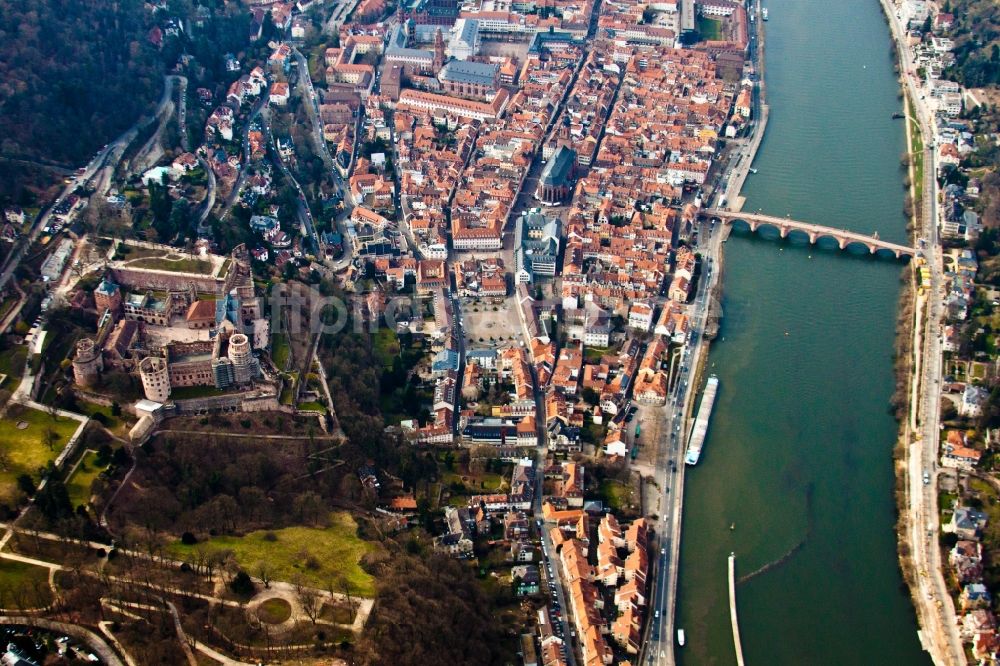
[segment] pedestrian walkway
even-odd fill
[[[735,554],[731,553],[728,559],[728,576],[730,612],[733,636],[737,662],[738,666],[745,666],[743,655],[737,615],[736,596],[735,565]]]

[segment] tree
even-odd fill
[[[36,489],[36,486],[34,481],[30,475],[25,473],[18,476],[17,481],[18,488],[27,495],[30,496],[34,494]]]
[[[268,560],[259,560],[254,566],[254,573],[261,581],[266,589],[269,589],[272,575],[274,568]]]
[[[307,585],[301,575],[297,574],[293,580],[293,585],[297,599],[303,611],[315,626],[321,608],[319,591],[314,588]]]
[[[351,584],[347,577],[341,574],[338,574],[327,579],[327,590],[330,594],[331,600],[336,597],[337,592],[342,592],[347,599],[349,607],[353,612],[354,607],[351,592]]]
[[[516,656],[505,652],[511,642],[505,636],[509,633],[496,618],[494,607],[468,569],[453,559],[435,554],[425,560],[399,551],[384,563],[377,576],[378,584],[376,610],[358,647],[359,663],[366,665],[391,664],[398,666],[415,666],[434,663],[455,663],[491,666],[515,661]]]
[[[949,399],[945,397],[942,397],[940,403],[940,419],[943,421],[948,421],[952,420],[958,416],[958,412],[953,402]]]
[[[321,517],[325,515],[327,508],[321,497],[315,491],[308,491],[296,496],[293,502],[294,510],[301,520],[307,523],[314,524],[320,522]]]
[[[230,588],[234,594],[245,597],[249,597],[255,593],[255,588],[252,579],[244,570],[240,569],[235,575],[230,584]]]
[[[45,517],[51,522],[72,515],[72,508],[66,487],[61,480],[54,476],[49,476],[43,489],[37,495],[35,501],[36,505]]]
[[[584,401],[593,406],[599,405],[600,400],[600,394],[594,389],[590,387],[585,387],[582,391],[581,395]]]

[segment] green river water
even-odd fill
[[[731,664],[736,662],[728,612],[727,556],[737,553],[737,576],[749,573],[803,544],[786,562],[738,586],[738,605],[745,659],[751,665],[929,664],[917,638],[915,615],[900,574],[895,548],[892,452],[897,426],[888,409],[894,383],[892,362],[895,317],[900,290],[901,264],[860,254],[808,246],[803,240],[776,241],[777,231],[755,235],[737,230],[725,245],[724,321],[708,361],[721,384],[702,460],[686,477],[677,626],[686,629],[687,645],[677,651],[682,664]],[[766,79],[772,116],[745,191],[747,211],[756,210],[906,240],[900,159],[905,150],[904,124],[890,116],[901,109],[890,46],[890,35],[876,0],[765,0],[771,16],[766,26]]]

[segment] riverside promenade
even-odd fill
[[[647,624],[639,659],[639,663],[650,663],[656,666],[672,666],[676,665],[675,638],[678,627],[676,619],[686,468],[683,461],[684,447],[671,448],[671,441],[665,435],[661,443],[659,471],[665,483],[672,479],[673,489],[666,498],[666,508],[659,517],[657,531],[663,535],[663,551],[655,564],[655,593],[650,608],[657,608],[662,616],[654,632],[655,619]],[[760,19],[760,3],[754,0],[748,9],[759,18],[750,26],[754,35],[749,55],[759,74],[759,91],[755,98],[754,112],[758,116],[751,137],[738,153],[730,156],[729,165],[720,180],[722,188],[715,193],[716,199],[726,194],[734,184],[741,188],[761,143],[767,122],[767,107],[762,103],[764,91],[763,77],[764,27]],[[713,297],[721,287],[722,271],[722,244],[726,238],[725,228],[714,231],[708,230],[702,238],[702,256],[710,260],[702,294],[696,301],[693,330],[704,331],[712,310],[718,307]],[[695,346],[689,361],[691,376],[690,387],[674,405],[678,412],[666,417],[668,429],[674,418],[680,419],[682,433],[687,431],[688,416],[692,413],[700,374],[708,365],[709,340],[702,337]],[[674,459],[675,469],[667,469],[668,459]],[[674,412],[674,408],[668,408],[667,412]]]

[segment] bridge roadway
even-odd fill
[[[891,251],[897,259],[905,256],[913,258],[916,254],[915,248],[882,240],[876,235],[868,235],[843,229],[839,229],[791,219],[762,214],[731,211],[712,208],[703,210],[702,215],[711,218],[716,218],[728,224],[739,219],[747,223],[754,233],[761,225],[769,225],[777,228],[782,238],[786,238],[792,230],[807,233],[810,244],[816,244],[821,237],[830,237],[838,242],[841,250],[853,243],[863,244],[873,254],[880,250]]]

